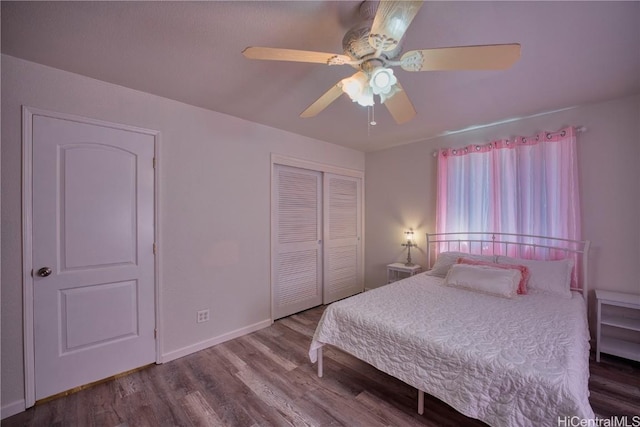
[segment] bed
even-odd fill
[[[587,257],[590,243],[525,235],[472,233],[458,234],[427,234],[427,255],[429,267],[432,253],[440,253],[430,271],[333,303],[325,310],[315,332],[309,351],[310,361],[318,363],[318,375],[323,376],[322,347],[327,344],[339,348],[418,389],[418,412],[423,413],[424,392],[445,402],[463,414],[495,426],[557,426],[560,418],[594,419],[588,399],[589,357],[589,337],[587,317]],[[509,296],[496,294],[492,282],[482,289],[469,289],[465,280],[462,287],[451,278],[460,271],[479,277],[486,273],[498,283],[509,282]],[[523,275],[529,276],[526,294],[519,294]],[[512,265],[508,269],[491,264]],[[520,276],[513,272],[520,269]]]

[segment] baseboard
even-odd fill
[[[0,419],[4,419],[16,414],[17,414],[26,410],[25,399],[21,399],[5,405],[0,408]]]
[[[248,326],[243,328],[238,329],[214,338],[199,342],[180,349],[168,352],[161,355],[161,363],[165,363],[205,349],[210,347],[230,340],[259,330],[268,327],[272,324],[271,320],[267,319]]]

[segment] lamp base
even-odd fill
[[[411,247],[417,246],[413,244],[409,240],[406,244],[402,244],[402,246],[406,246],[408,248],[407,259],[406,263],[403,265],[408,266],[413,266],[414,264],[412,263],[411,254]]]

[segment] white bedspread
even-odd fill
[[[443,286],[440,278],[420,274],[332,304],[325,311],[317,327],[309,352],[312,363],[316,361],[317,349],[324,344],[331,344],[391,375],[446,402],[460,412],[494,426],[558,426],[558,417],[573,416],[590,419],[595,417],[588,400],[589,354],[589,337],[585,304],[581,295],[574,294],[570,300],[533,292],[509,299]]]

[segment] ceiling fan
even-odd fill
[[[467,70],[500,70],[509,68],[520,56],[520,44],[504,44],[437,48],[408,51],[401,55],[403,36],[422,5],[423,1],[384,0],[378,1],[365,0],[360,6],[361,21],[346,33],[342,41],[344,54],[339,54],[265,47],[248,47],[242,52],[245,57],[251,59],[320,63],[331,65],[350,65],[358,70],[355,74],[338,82],[301,113],[301,117],[314,117],[345,92],[352,101],[364,106],[374,106],[374,95],[378,96],[398,124],[406,123],[415,116],[416,112],[405,90],[400,84],[391,67],[399,66],[406,71]]]

